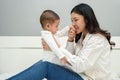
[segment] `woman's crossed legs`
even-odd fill
[[[43,78],[47,78],[47,80],[83,80],[78,74],[67,69],[63,67],[49,62],[44,61],[40,61],[38,62],[29,68],[18,74],[6,80],[42,80]]]

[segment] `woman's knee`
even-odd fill
[[[47,61],[43,61],[41,60],[39,61],[33,65],[36,66],[47,66],[51,64],[53,64]]]

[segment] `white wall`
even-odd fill
[[[119,17],[120,12],[119,7],[120,9],[120,0],[0,0],[0,35],[4,36],[5,35],[23,35],[21,36],[28,35],[32,35],[36,36],[40,35],[41,26],[40,25],[39,21],[39,17],[42,11],[46,9],[51,9],[58,13],[59,14],[61,18],[60,29],[67,25],[70,25],[71,23],[70,16],[70,12],[72,8],[76,5],[80,3],[84,3],[91,4],[89,5],[93,8],[96,15],[99,21],[102,28],[105,29],[109,30],[112,34],[113,35],[118,35],[120,36],[119,26],[120,24],[120,15]]]
[[[119,64],[120,58],[120,36],[115,36],[111,38],[111,41],[114,41],[116,44],[114,48],[113,46],[113,50],[111,52],[111,68],[112,72],[117,73],[115,72],[119,73],[118,72],[120,73],[120,62]]]

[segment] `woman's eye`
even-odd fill
[[[76,19],[72,20],[72,22],[77,22],[78,20],[79,19]]]
[[[75,22],[79,20],[77,19],[74,20]]]

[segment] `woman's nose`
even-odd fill
[[[75,26],[75,22],[72,22],[72,25]]]

